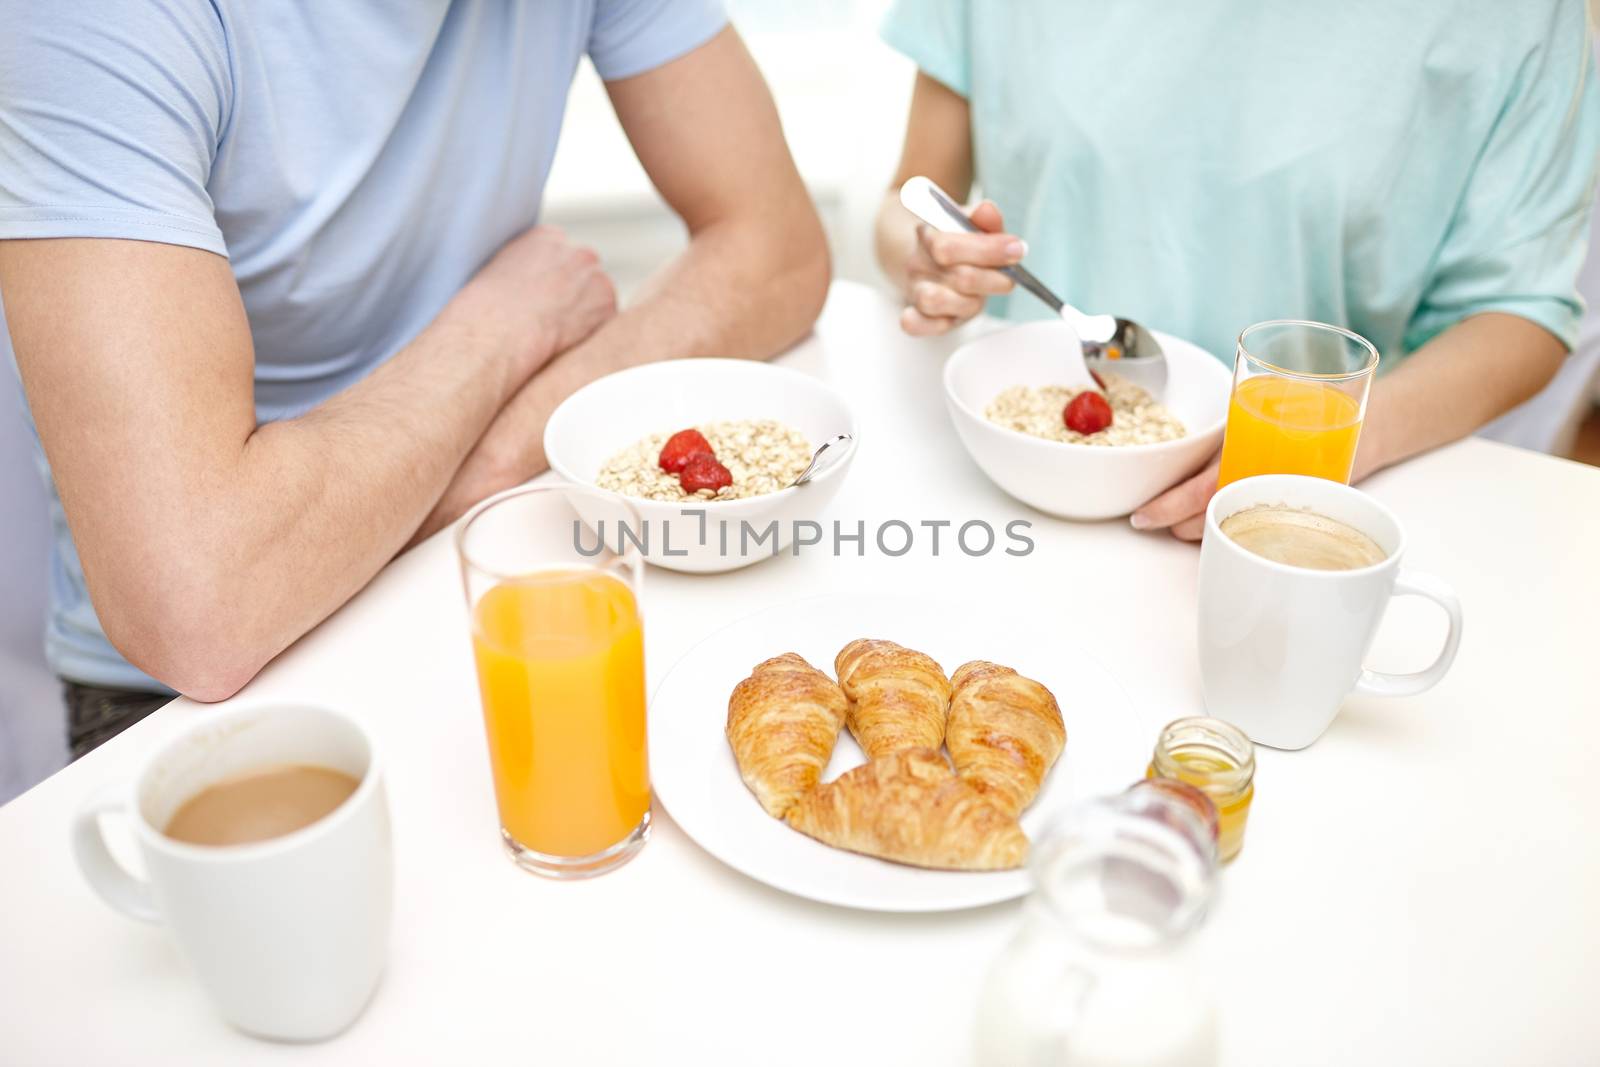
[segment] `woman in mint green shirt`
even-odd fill
[[[884,37],[919,66],[896,186],[913,174],[926,174],[963,199],[978,185],[988,199],[973,216],[993,236],[929,234],[889,195],[879,215],[879,261],[908,298],[901,324],[911,334],[940,334],[984,309],[1011,319],[1046,317],[1048,312],[995,268],[1018,260],[1081,308],[1116,312],[1196,342],[1231,364],[1234,338],[1245,325],[1268,318],[1308,318],[1346,325],[1372,340],[1383,356],[1357,459],[1357,477],[1471,432],[1543,387],[1575,340],[1582,305],[1576,291],[1600,149],[1600,109],[1582,0],[1345,0],[1335,3],[1228,0],[1034,0],[989,4],[966,0],[898,0],[884,23]],[[1216,481],[1215,466],[1139,509],[1132,524],[1194,538]]]

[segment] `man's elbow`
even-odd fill
[[[234,628],[218,621],[226,615],[213,600],[188,598],[178,604],[173,597],[113,598],[103,607],[97,606],[108,641],[130,664],[183,695],[201,702],[216,702],[233,696],[258,673],[270,656],[241,639]]]
[[[791,316],[792,342],[808,333],[820,314],[827,298],[832,279],[831,255],[821,222],[812,204],[807,199],[802,220],[795,226],[784,242],[787,262],[782,282]]]
[[[809,245],[803,269],[804,281],[801,285],[808,297],[807,305],[808,313],[806,319],[808,326],[819,316],[826,301],[832,280],[832,266],[830,250],[819,220],[815,232],[814,239]]]

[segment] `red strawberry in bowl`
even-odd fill
[[[714,451],[704,436],[697,430],[691,428],[677,432],[666,441],[659,455],[658,464],[663,471],[675,474],[681,473],[692,458],[698,455],[703,455],[714,459]]]
[[[1066,427],[1075,432],[1086,435],[1097,433],[1109,427],[1113,421],[1113,411],[1105,397],[1096,392],[1087,390],[1073,397],[1064,408],[1063,416]]]
[[[680,485],[685,493],[692,494],[704,489],[717,490],[732,485],[731,472],[709,453],[699,453],[689,457],[679,476]]]

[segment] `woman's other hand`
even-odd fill
[[[1167,529],[1173,536],[1186,541],[1199,541],[1203,533],[1205,514],[1208,503],[1217,490],[1220,465],[1220,453],[1199,473],[1160,494],[1134,512],[1129,521],[1134,529],[1144,531]]]

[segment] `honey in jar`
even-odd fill
[[[1217,845],[1219,861],[1229,863],[1240,851],[1254,789],[1253,779],[1255,768],[1253,745],[1239,729],[1221,720],[1204,717],[1191,717],[1177,720],[1167,725],[1158,738],[1146,777],[1170,779],[1189,784],[1207,795],[1216,808],[1219,822]]]

